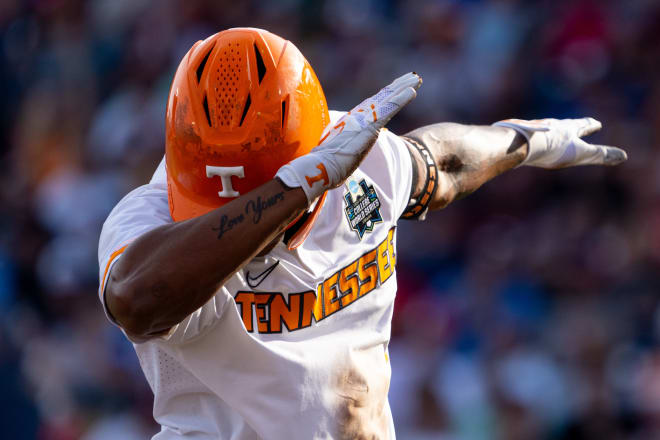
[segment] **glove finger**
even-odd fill
[[[578,153],[575,161],[575,165],[603,165],[612,166],[617,165],[627,160],[627,153],[620,148],[609,146],[589,144],[581,140],[579,140],[576,144]]]
[[[603,164],[610,166],[618,165],[626,161],[628,157],[626,152],[622,149],[616,147],[608,146],[601,146],[596,146],[604,151],[604,155]]]
[[[379,129],[385,126],[401,109],[415,98],[417,94],[413,87],[407,87],[380,105],[377,109],[377,120],[374,121],[374,126]]]
[[[546,132],[550,130],[550,128],[544,120],[532,120],[510,119],[506,119],[495,123],[492,125],[505,127],[510,128],[517,130],[521,129],[526,130],[530,132]]]
[[[422,81],[421,77],[414,72],[410,72],[400,77],[395,80],[387,87],[394,91],[400,89],[410,87],[417,89],[421,86]]]
[[[363,128],[369,125],[379,126],[381,127],[404,105],[408,103],[415,95],[410,98],[410,92],[406,89],[416,89],[420,87],[422,80],[416,73],[409,73],[398,78],[393,82],[379,91],[376,95],[366,99],[357,106],[352,109],[348,114],[352,114]],[[380,119],[385,117],[387,119],[380,124],[374,124]],[[403,93],[403,98],[396,98]],[[389,118],[386,116],[393,111]]]
[[[577,136],[581,137],[589,135],[598,131],[602,128],[602,124],[597,120],[590,117],[580,119],[572,120],[577,126]]]
[[[351,111],[352,113],[369,112],[386,103],[392,100],[392,96],[396,95],[407,88],[411,87],[417,89],[421,86],[422,80],[416,73],[408,73],[398,78],[390,84],[382,89],[376,94],[364,100]]]

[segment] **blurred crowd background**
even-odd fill
[[[588,115],[604,121],[604,129],[591,140],[627,148],[630,160],[616,169],[588,167],[553,172],[526,168],[511,172],[421,223],[402,223],[399,233],[399,288],[391,347],[393,377],[389,396],[400,439],[512,439],[660,439],[660,211],[660,2],[653,0],[519,0],[282,0],[278,1],[170,0],[1,0],[0,17],[0,437],[8,439],[70,440],[146,439],[157,430],[151,416],[152,396],[130,344],[106,319],[97,298],[97,240],[104,217],[126,192],[147,181],[164,152],[164,113],[169,84],[180,58],[195,41],[230,26],[264,27],[293,41],[313,64],[332,109],[348,109],[402,73],[415,69],[425,80],[417,100],[390,124],[397,134],[437,121],[489,124],[501,118],[572,117]]]

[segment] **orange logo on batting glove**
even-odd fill
[[[345,121],[342,121],[336,125],[330,130],[328,130],[324,136],[320,139],[318,145],[321,145],[329,136],[331,134],[337,130],[338,128],[339,130],[337,134],[340,134],[343,130],[345,126]]]
[[[327,171],[325,167],[322,163],[320,163],[316,166],[320,171],[320,173],[314,177],[306,176],[305,177],[310,188],[311,187],[312,187],[315,182],[323,180],[323,185],[325,186],[329,184],[329,177],[327,173]]]

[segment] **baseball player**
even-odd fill
[[[422,80],[415,73],[407,73],[347,113],[328,112],[323,91],[312,68],[293,44],[263,30],[242,28],[223,31],[195,44],[182,60],[174,77],[167,106],[166,154],[149,183],[132,191],[114,208],[104,225],[99,244],[100,298],[110,320],[121,327],[134,346],[142,368],[155,396],[153,414],[162,429],[153,439],[393,439],[395,435],[387,397],[390,375],[388,346],[396,287],[396,226],[399,219],[422,219],[429,209],[440,209],[501,173],[521,165],[551,168],[588,164],[615,165],[626,160],[626,153],[617,148],[588,144],[579,138],[599,129],[601,124],[590,118],[575,120],[505,120],[486,127],[444,123],[423,127],[400,137],[383,128],[389,120],[415,97]]]

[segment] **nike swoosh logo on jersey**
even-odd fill
[[[251,288],[255,288],[259,286],[278,265],[280,261],[278,259],[273,265],[269,267],[260,274],[255,277],[251,277],[249,271],[247,271],[246,276],[247,283]]]

